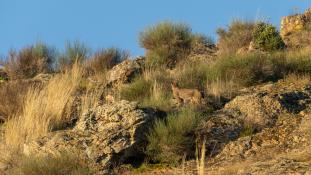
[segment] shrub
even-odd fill
[[[112,69],[111,68],[124,60],[129,58],[129,56],[128,52],[115,48],[107,48],[109,49],[104,49],[97,51],[91,59],[87,60],[86,67],[87,67],[87,71],[91,74],[97,74],[103,72],[104,72],[108,69]]]
[[[186,57],[189,53],[191,47],[192,37],[191,28],[184,24],[167,22],[163,22],[153,26],[149,27],[140,34],[140,45],[147,50],[147,61],[148,65],[152,66],[159,66],[172,67],[180,60]]]
[[[67,151],[63,151],[58,155],[38,155],[24,156],[26,155],[21,156],[16,160],[16,164],[9,171],[8,169],[8,174],[15,175],[71,175],[91,175],[92,173],[89,168],[85,161],[83,161],[80,157],[75,154],[71,153]]]
[[[153,128],[147,137],[150,144],[147,147],[147,154],[154,160],[162,163],[177,164],[181,160],[185,153],[194,154],[195,147],[195,141],[194,130],[201,118],[201,114],[191,109],[184,109],[178,113],[173,113],[169,114],[165,120],[160,120],[156,121]]]
[[[131,84],[123,86],[120,90],[120,98],[126,100],[133,101],[137,101],[142,102],[144,99],[145,98],[150,95],[151,85],[151,83],[141,77],[135,79]]]
[[[260,48],[266,51],[271,51],[283,49],[285,46],[285,44],[282,39],[279,33],[275,27],[273,25],[261,22],[257,24],[253,33],[253,41],[256,47]]]
[[[60,56],[58,60],[58,68],[63,71],[64,70],[72,67],[72,65],[76,62],[80,63],[84,62],[87,58],[89,53],[89,50],[87,46],[79,41],[75,40],[77,41],[69,42],[67,42],[65,48],[65,53]]]
[[[220,54],[236,54],[239,49],[244,47],[248,47],[250,43],[252,40],[252,35],[256,22],[237,20],[233,20],[229,26],[227,30],[222,28],[217,29],[217,33],[219,37],[219,39],[217,44],[219,51]]]
[[[53,71],[56,54],[55,49],[52,48],[46,45],[41,43],[38,43],[33,46],[27,47],[23,49],[19,52],[13,51],[10,52],[9,55],[7,59],[3,64],[8,75],[10,79],[18,79],[31,78],[35,76],[40,73],[48,73],[52,71]]]
[[[70,122],[73,116],[70,115],[66,116],[66,111],[67,107],[72,105],[72,100],[73,95],[77,90],[81,81],[81,70],[80,65],[74,64],[73,68],[69,70],[64,73],[59,74],[53,77],[43,88],[39,88],[35,87],[30,88],[25,97],[25,100],[22,106],[23,110],[20,116],[12,116],[10,120],[6,123],[5,134],[5,139],[7,144],[17,149],[26,141],[32,140],[37,138],[53,130],[61,128]]]

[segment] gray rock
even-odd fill
[[[69,149],[76,150],[87,158],[92,166],[100,173],[105,174],[112,166],[117,165],[128,159],[128,158],[137,156],[142,150],[146,140],[145,135],[155,117],[152,111],[146,111],[138,108],[135,102],[122,101],[112,104],[107,104],[91,109],[78,120],[74,128],[63,131],[52,132],[52,133],[33,142],[25,144],[24,149],[24,153],[29,155],[38,153],[49,154],[55,154],[63,149]]]

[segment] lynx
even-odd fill
[[[177,100],[178,100],[179,105],[182,104],[186,104],[190,102],[192,104],[197,105],[201,104],[203,98],[202,94],[199,90],[195,89],[183,89],[178,87],[176,83],[172,83],[171,85],[172,87],[173,97]]]

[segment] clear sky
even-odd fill
[[[0,0],[0,54],[5,55],[10,48],[18,49],[22,47],[39,41],[43,41],[61,50],[66,42],[72,40],[79,40],[85,43],[94,50],[98,48],[114,46],[128,50],[135,56],[143,54],[143,49],[139,47],[138,40],[139,32],[146,26],[165,20],[169,20],[177,22],[185,22],[192,26],[194,32],[199,32],[216,38],[215,30],[219,27],[225,27],[233,18],[249,19],[264,18],[268,20],[279,27],[281,17],[296,12],[300,12],[311,6],[311,0]]]

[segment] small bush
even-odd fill
[[[257,24],[253,33],[253,41],[256,47],[257,47],[266,51],[271,51],[283,49],[285,46],[285,44],[282,39],[279,33],[275,27],[273,25],[261,22]]]
[[[189,155],[194,154],[195,150],[195,141],[194,130],[197,126],[201,118],[201,114],[191,109],[183,109],[181,112],[169,114],[165,120],[159,120],[155,122],[153,129],[148,135],[149,144],[147,147],[147,153],[154,161],[164,163],[172,164],[176,164],[180,162],[185,153]]]
[[[106,49],[103,49],[96,52],[93,57],[90,58],[86,63],[87,70],[89,73],[90,74],[97,74],[106,71],[124,60],[129,58],[129,56],[128,52],[115,48],[110,48]]]
[[[133,101],[137,101],[141,102],[147,97],[150,95],[151,85],[151,83],[140,77],[139,77],[130,84],[125,86],[121,88],[120,93],[120,98],[126,100]]]
[[[17,159],[16,165],[9,170],[8,174],[15,175],[91,175],[92,173],[87,165],[85,161],[84,161],[79,157],[72,153],[63,151],[60,155],[53,156],[51,155],[47,155],[43,156],[43,155],[22,156]]]
[[[84,62],[87,58],[89,55],[89,48],[84,44],[79,41],[76,40],[76,41],[66,43],[65,50],[64,54],[61,55],[58,60],[58,69],[62,70],[63,71],[67,69],[72,67],[73,64],[77,62],[80,63]]]
[[[248,47],[253,38],[252,35],[256,23],[251,21],[233,20],[229,26],[227,30],[226,29],[220,28],[216,31],[219,37],[218,44],[217,44],[219,51],[220,54],[236,54],[239,49],[244,47]]]
[[[55,49],[52,48],[44,44],[40,43],[37,44],[33,46],[27,47],[18,52],[14,51],[11,51],[7,59],[3,64],[6,71],[7,72],[10,79],[18,79],[31,78],[35,76],[40,73],[49,73],[53,71],[56,55]]]
[[[147,63],[152,67],[157,66],[173,67],[178,61],[183,59],[188,55],[191,48],[192,37],[191,28],[184,24],[167,22],[163,22],[153,26],[149,27],[143,31],[140,35],[140,45],[147,50]]]

